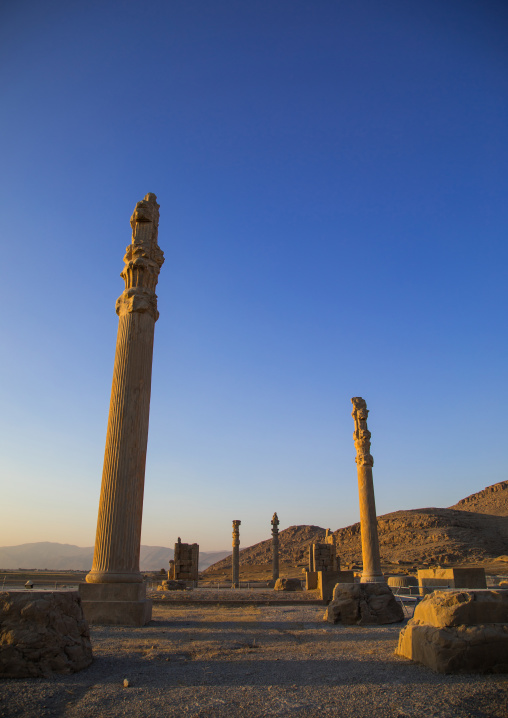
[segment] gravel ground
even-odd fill
[[[393,655],[401,625],[382,627],[355,627],[333,626],[322,621],[323,608],[314,606],[176,606],[163,601],[154,604],[154,619],[146,628],[92,627],[91,634],[95,659],[93,665],[77,674],[46,679],[13,679],[0,681],[0,716],[89,718],[138,716],[142,718],[184,716],[191,718],[281,716],[378,718],[417,718],[508,717],[508,676],[494,675],[440,676],[424,667]]]
[[[320,595],[318,591],[277,591],[267,588],[244,588],[236,590],[228,588],[200,587],[196,589],[170,591],[152,590],[147,590],[147,596],[154,601],[184,602],[225,602],[229,604],[233,602],[274,602],[278,603],[291,602],[303,603],[320,601]]]

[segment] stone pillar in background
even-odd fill
[[[365,400],[360,397],[352,397],[353,408],[352,415],[355,423],[354,440],[357,453],[356,459],[358,478],[360,513],[363,565],[361,583],[384,583],[385,579],[381,570],[378,534],[372,471],[373,463],[373,458],[370,452],[370,442],[371,434],[367,427],[368,412]]]
[[[278,527],[279,525],[279,521],[276,511],[273,516],[271,521],[272,529],[272,580],[275,581],[279,578],[279,531]]]
[[[239,571],[239,550],[240,542],[239,531],[239,527],[241,524],[241,520],[233,520],[232,547],[233,545],[232,558],[232,588],[239,588],[240,584],[239,579],[240,572]]]
[[[121,274],[125,282],[125,290],[115,304],[119,321],[96,538],[92,570],[87,576],[81,591],[85,616],[93,622],[139,625],[147,622],[151,616],[151,602],[146,601],[146,592],[139,569],[139,560],[146,456],[148,433],[154,329],[158,314],[155,290],[164,257],[158,245],[159,206],[155,194],[150,193],[137,203],[131,218],[132,239],[124,258],[125,266]],[[94,613],[93,602],[101,604]],[[108,607],[104,605],[108,600],[112,604]],[[93,591],[94,584],[99,586]]]

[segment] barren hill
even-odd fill
[[[503,481],[485,488],[484,490],[466,497],[450,508],[462,511],[466,511],[484,514],[488,514],[507,517],[508,515],[508,481]]]
[[[418,564],[431,563],[470,563],[495,559],[499,556],[508,554],[508,482],[502,482],[466,498],[451,508],[427,508],[394,512],[378,517],[378,527],[381,557],[385,563],[409,562]],[[322,538],[326,532],[322,527],[302,525],[291,527],[280,532],[280,561],[295,565],[306,564],[309,544]],[[361,547],[360,524],[356,523],[334,532],[337,538],[337,551],[343,565],[361,562]],[[271,560],[271,540],[269,539],[240,551],[240,563],[244,565],[268,564]],[[231,567],[231,555],[212,566],[207,570],[227,569]]]
[[[384,562],[395,563],[402,561],[414,563],[455,563],[483,561],[508,553],[508,518],[450,509],[427,508],[409,511],[398,511],[378,517],[378,529],[381,557]],[[361,561],[360,523],[336,531],[338,553],[346,563]]]
[[[319,541],[325,536],[325,529],[312,525],[300,525],[287,528],[279,533],[279,553],[280,561],[295,564],[307,562],[308,548],[311,543]],[[240,563],[246,565],[268,564],[271,560],[271,538],[240,551]],[[229,556],[211,566],[205,571],[231,568],[231,554]]]

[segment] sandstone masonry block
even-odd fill
[[[418,570],[418,581],[421,588],[420,594],[425,595],[433,591],[437,587],[441,588],[446,587],[453,588],[476,589],[487,589],[485,571],[483,568],[451,568],[449,569],[423,569]]]
[[[332,598],[335,586],[340,583],[354,583],[354,571],[317,571],[317,587],[320,593],[321,600],[330,601]]]
[[[413,625],[411,621],[401,632],[396,653],[427,666],[438,673],[486,673],[491,672],[508,673],[508,626],[501,624],[491,624],[475,626],[465,626],[438,628],[430,625]]]
[[[471,626],[489,623],[508,623],[508,591],[502,589],[489,591],[437,591],[423,599],[416,607],[413,618],[412,623],[421,625],[425,624],[437,627],[454,627],[462,625]]]

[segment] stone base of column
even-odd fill
[[[362,574],[362,575],[360,579],[360,583],[387,583],[386,579],[383,574],[379,574],[373,575]]]
[[[105,583],[101,584],[79,583],[79,591],[84,615],[89,624],[135,626],[144,626],[152,619],[152,601],[146,598],[146,585],[142,583]]]

